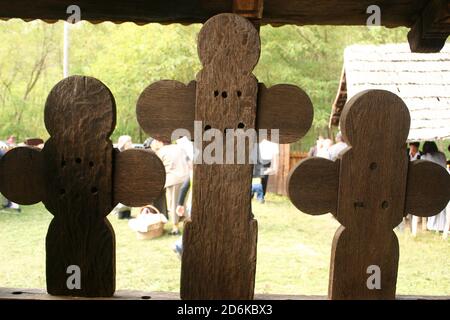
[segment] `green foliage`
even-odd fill
[[[0,116],[1,122],[0,135],[3,139],[8,135],[13,134],[21,138],[37,136],[44,136],[45,130],[43,123],[43,111],[35,112],[42,109],[45,97],[52,87],[52,83],[49,79],[57,77],[59,56],[59,45],[61,38],[55,25],[47,25],[41,22],[35,22],[25,23],[21,21],[8,21],[0,24],[0,40],[2,44],[0,48]]]
[[[117,126],[113,136],[114,141],[122,134],[130,134],[135,142],[146,138],[140,130],[135,117],[135,106],[138,96],[146,86],[159,79],[175,79],[186,83],[194,79],[201,66],[197,56],[196,37],[201,25],[182,26],[177,24],[163,26],[158,24],[139,26],[132,23],[117,24],[105,23],[95,25],[84,22],[70,28],[70,74],[76,74],[93,76],[103,81],[113,92],[117,105]],[[261,30],[262,49],[260,61],[254,72],[260,81],[270,85],[281,83],[290,83],[302,87],[312,99],[315,110],[313,130],[300,142],[294,145],[294,149],[307,150],[313,143],[318,133],[326,135],[330,110],[336,94],[342,67],[344,47],[354,43],[381,43],[406,41],[406,29],[395,29],[356,27],[311,26],[305,27],[289,26],[279,27],[263,26]],[[40,21],[28,23],[15,20],[0,23],[0,40],[3,45],[0,49],[0,105],[2,124],[0,128],[0,138],[4,139],[11,134],[17,135],[19,141],[29,137],[48,137],[43,122],[43,110],[46,97],[52,86],[62,79],[62,48],[63,22],[51,25]]]

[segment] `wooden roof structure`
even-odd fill
[[[390,91],[401,97],[409,109],[411,117],[411,125],[408,141],[420,141],[444,139],[450,139],[450,45],[446,45],[439,53],[429,54],[411,53],[407,44],[389,44],[380,46],[370,45],[354,45],[346,48],[344,55],[344,65],[340,83],[338,93],[332,108],[330,120],[330,126],[339,124],[342,109],[348,100],[360,92],[369,89],[381,89]]]
[[[146,0],[42,0],[36,1],[22,0],[0,1],[0,19],[20,18],[27,21],[37,19],[41,19],[50,22],[67,19],[69,15],[66,11],[70,5],[78,5],[81,10],[81,19],[93,22],[111,21],[116,23],[131,22],[142,24],[153,22],[164,23],[203,23],[212,16],[224,12],[234,12],[251,18],[258,19],[263,24],[282,25],[286,24],[307,25],[365,25],[368,18],[367,8],[372,5],[378,5],[381,10],[381,25],[389,27],[405,26],[413,29],[408,36],[413,52],[435,52],[441,49],[450,32],[450,1],[446,0],[341,0],[337,1],[323,0]]]

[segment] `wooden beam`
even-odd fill
[[[128,21],[143,24],[152,22],[167,23],[203,23],[209,18],[216,14],[233,11],[233,1],[227,0],[154,0],[150,1],[140,0],[112,0],[107,3],[103,0],[42,0],[36,1],[22,0],[0,1],[0,17],[5,19],[12,18],[21,18],[26,20],[41,19],[49,21],[65,20],[70,16],[66,12],[67,7],[71,5],[78,5],[81,10],[81,19],[93,22],[112,21],[118,23]],[[429,0],[404,0],[400,1],[384,0],[342,0],[338,1],[320,0],[313,1],[307,0],[264,0],[264,16],[261,23],[279,25],[287,24],[308,25],[365,25],[368,17],[366,11],[368,7],[373,4],[380,6],[382,14],[381,22],[385,26],[391,27],[404,26],[411,27]]]
[[[9,288],[0,288],[0,300],[180,300],[178,292],[146,292],[134,290],[118,290],[113,297],[107,298],[90,298],[80,297],[52,296],[47,294],[45,290],[39,289]],[[328,298],[324,295],[291,295],[269,294],[255,294],[255,300],[325,300]],[[450,299],[450,296],[423,296],[404,295],[396,297],[399,300],[446,300]]]
[[[261,21],[263,14],[263,6],[264,0],[233,0],[233,12],[249,19],[258,31],[260,27]]]
[[[425,8],[420,16],[415,23],[408,35],[408,39],[410,46],[412,52],[426,53],[439,52],[445,44],[446,40],[450,33],[450,2],[447,0],[432,0]]]

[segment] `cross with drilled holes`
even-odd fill
[[[113,296],[115,289],[115,239],[113,230],[106,217],[118,202],[131,206],[139,206],[147,204],[160,194],[165,182],[165,170],[163,164],[154,153],[141,150],[129,150],[120,153],[114,149],[109,137],[115,126],[116,109],[113,96],[107,87],[97,79],[79,76],[72,76],[61,81],[53,88],[48,97],[45,108],[45,125],[50,135],[42,151],[29,147],[20,147],[7,152],[0,162],[0,191],[9,199],[15,202],[28,205],[42,201],[53,216],[46,238],[46,276],[48,293],[55,295],[86,296]],[[71,282],[69,278],[73,270],[78,270],[80,278],[79,284]]]
[[[139,98],[137,105],[138,120],[142,128],[152,137],[169,141],[175,129],[185,128],[193,138],[194,134],[194,121],[201,121],[201,134],[205,131],[221,133],[228,129],[234,129],[242,134],[251,129],[279,129],[279,143],[294,142],[304,135],[312,125],[313,111],[311,101],[300,88],[290,85],[277,85],[267,89],[263,84],[259,84],[252,71],[258,61],[260,53],[260,41],[258,32],[248,20],[235,14],[218,14],[205,23],[198,36],[198,54],[204,68],[197,74],[197,81],[185,85],[176,81],[159,81],[146,88]],[[250,194],[253,166],[247,159],[244,164],[194,164],[192,220],[186,224],[183,239],[184,250],[182,258],[181,297],[185,299],[253,299],[256,258],[257,224],[252,215]],[[196,154],[201,156],[207,147],[195,138]],[[239,150],[234,145],[229,155],[234,158]],[[229,159],[224,152],[223,157]]]
[[[290,199],[300,211],[313,215],[317,215],[331,212],[342,225],[336,232],[332,247],[329,287],[329,298],[334,299],[395,299],[399,252],[398,240],[392,229],[398,225],[406,214],[428,217],[436,214],[445,208],[450,198],[450,177],[445,168],[437,164],[421,160],[410,163],[405,150],[405,145],[410,125],[409,111],[403,101],[393,93],[379,90],[372,90],[359,93],[347,103],[342,113],[341,126],[344,139],[351,148],[346,149],[335,162],[320,158],[310,158],[301,162],[292,170],[288,179],[288,191]]]

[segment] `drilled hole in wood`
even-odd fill
[[[386,209],[390,206],[389,205],[388,201],[383,201],[381,205],[382,209]]]
[[[245,128],[245,124],[241,122],[238,124],[238,128],[241,129]]]
[[[204,131],[207,131],[211,129],[211,126],[210,125],[206,125],[204,128]]]
[[[65,189],[60,189],[59,194],[60,192],[60,194],[62,197],[65,193]]]
[[[61,167],[65,167],[66,163],[65,159],[64,161],[63,159],[61,162]]]
[[[356,201],[355,203],[354,201],[354,207],[357,208],[362,208],[364,207],[364,203],[360,201]]]
[[[217,97],[219,95],[219,91],[217,90],[215,90],[214,93],[214,97]]]
[[[89,164],[90,167],[93,167],[94,165],[93,161],[90,161]]]
[[[81,158],[76,158],[75,162],[76,160],[76,163],[80,164],[82,162]]]
[[[97,187],[92,187],[91,190],[92,195],[93,194],[97,194],[98,192],[98,191]]]
[[[227,98],[227,92],[225,91],[223,91],[221,95],[222,95],[223,98]]]
[[[372,162],[369,167],[370,167],[371,170],[375,170],[377,167],[377,163],[373,162]]]
[[[237,96],[240,97],[242,96],[242,93],[239,89],[237,92]]]
[[[151,299],[151,296],[142,296],[141,299],[147,300]]]

